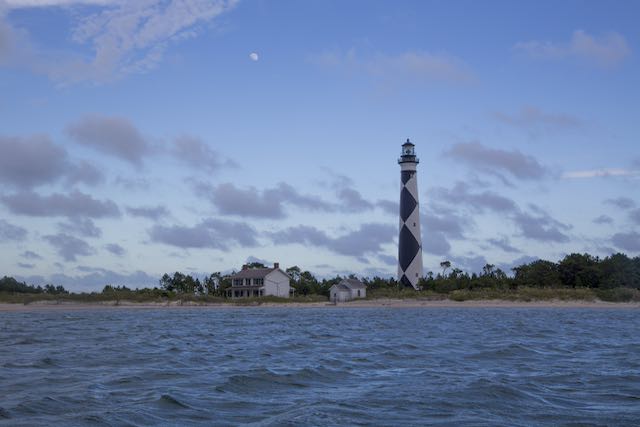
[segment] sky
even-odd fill
[[[555,261],[574,251],[603,257],[618,252],[640,255],[640,61],[640,4],[635,1],[415,1],[51,0],[0,0],[0,273],[36,284],[54,283],[75,291],[101,290],[104,285],[155,286],[163,273],[177,271],[197,275],[237,270],[246,262],[280,263],[285,268],[296,265],[321,277],[350,274],[387,277],[396,275],[401,144],[408,138],[416,144],[425,272],[439,272],[442,260],[471,273],[490,263],[505,269],[540,258]]]

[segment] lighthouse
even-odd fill
[[[398,266],[398,281],[404,286],[418,289],[418,282],[423,274],[421,233],[420,228],[419,201],[417,178],[417,165],[419,161],[415,154],[415,145],[408,139],[402,146],[402,153],[398,161],[401,168],[401,181],[399,235]]]

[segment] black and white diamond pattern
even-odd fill
[[[401,179],[402,183],[400,199],[400,221],[399,242],[398,265],[398,277],[400,282],[405,285],[418,289],[418,282],[422,274],[422,258],[418,194],[416,168],[417,164],[412,162],[401,163]]]

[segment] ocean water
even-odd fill
[[[320,425],[464,425],[483,426],[579,425],[640,426],[640,311],[631,309],[507,308],[337,308],[183,308],[0,312],[0,426],[39,425],[83,426],[212,425],[293,426]]]

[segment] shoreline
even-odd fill
[[[127,309],[192,309],[196,308],[207,309],[275,308],[336,308],[340,309],[353,308],[479,308],[604,308],[627,309],[640,309],[640,302],[615,302],[576,300],[548,300],[526,301],[494,300],[478,300],[456,301],[448,299],[439,300],[402,299],[381,298],[372,300],[357,300],[335,304],[328,302],[296,302],[292,303],[266,302],[258,304],[208,303],[202,303],[186,301],[150,302],[139,303],[128,301],[107,301],[99,303],[64,301],[36,301],[28,304],[18,303],[0,303],[0,312],[57,311]]]

